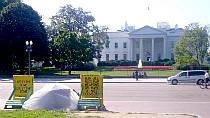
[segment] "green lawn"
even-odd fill
[[[93,71],[71,71],[72,76],[73,75],[86,74],[94,74],[106,76],[132,76],[132,75],[134,71],[113,71],[109,69],[104,69],[103,68]],[[62,71],[58,69],[52,68],[53,67],[49,68],[42,68],[37,70],[36,74],[41,75],[69,75],[68,71]],[[181,71],[179,70],[155,70],[151,71],[143,71],[149,76],[169,76],[177,74],[177,73]]]
[[[72,74],[97,74],[105,76],[132,76],[133,72],[134,71],[100,71],[102,72],[98,71],[72,71]],[[139,71],[142,72],[146,72],[147,76],[169,76],[177,74],[177,73],[181,71],[178,70],[156,70],[152,71]]]
[[[0,118],[67,118],[66,114],[63,112],[54,111],[40,110],[16,110],[12,111],[14,110],[2,111],[0,109]]]
[[[0,110],[0,118],[101,118],[98,116],[86,116],[82,117],[78,115],[76,115],[73,113],[68,113],[59,111],[45,110],[11,110],[3,111],[5,110]]]

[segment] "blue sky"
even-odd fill
[[[56,14],[61,6],[68,4],[70,4],[74,7],[81,7],[86,11],[90,11],[93,16],[95,17],[97,25],[101,26],[105,25],[109,27],[110,31],[114,31],[120,29],[124,24],[126,20],[129,25],[133,25],[137,28],[144,27],[142,26],[149,25],[153,27],[156,27],[157,22],[168,22],[172,28],[176,23],[180,27],[184,27],[190,23],[198,22],[202,25],[210,25],[210,0],[23,0],[23,2],[31,6],[43,17],[43,21],[49,24],[50,20],[49,19],[51,16]],[[147,10],[149,5],[149,11]]]

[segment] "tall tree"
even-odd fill
[[[0,0],[0,12],[3,8],[4,7],[10,4],[10,3],[21,2],[21,0]]]
[[[48,51],[48,45],[47,36],[43,23],[41,22],[41,18],[36,11],[35,11],[29,6],[23,3],[17,2],[16,3],[12,3],[5,7],[3,9],[0,13],[0,64],[0,68],[9,69],[16,67],[18,67],[22,68],[26,65],[27,61],[27,55],[25,51],[26,47],[25,48],[25,43],[28,39],[33,41],[33,45],[32,58],[33,59],[37,61],[43,60],[47,57]]]
[[[4,7],[9,4],[3,0],[0,0],[0,12],[3,8]]]
[[[190,25],[186,27],[183,35],[179,41],[178,41],[174,50],[175,55],[176,59],[176,64],[180,66],[192,66],[192,65],[196,66],[200,66],[204,62],[204,58],[207,54],[208,45],[209,45],[207,29],[208,27],[206,26],[202,27],[197,23],[191,23],[193,24],[188,24]]]
[[[96,25],[94,25],[95,18],[91,15],[90,16],[90,12],[86,12],[81,8],[75,8],[70,5],[66,5],[60,9],[56,15],[51,18],[51,26],[48,27],[49,30],[48,31],[50,35],[50,38],[53,40],[54,37],[57,36],[58,32],[63,29],[67,30],[67,31],[76,33],[77,34],[82,35],[89,38],[95,47],[96,51],[96,58],[100,59],[101,57],[100,53],[103,48],[103,46],[108,37],[106,33],[106,32],[108,28],[104,26],[100,27]]]
[[[109,39],[109,38],[106,32],[107,32],[108,28],[104,26],[98,27],[100,26],[95,26],[93,27],[94,31],[93,29],[92,39],[94,46],[95,44],[96,53],[96,57],[95,57],[98,61],[99,63],[101,58],[101,53],[103,49],[104,45]]]
[[[4,0],[9,3],[21,2],[21,0]]]
[[[90,16],[90,12],[86,12],[81,8],[74,8],[70,5],[68,5],[61,7],[61,8],[56,14],[56,15],[51,18],[51,25],[55,31],[53,32],[57,34],[60,29],[66,29],[68,31],[78,33],[86,34],[91,31],[93,27],[93,23],[95,20],[95,19],[91,14]]]
[[[61,30],[55,38],[55,39],[50,42],[51,43],[50,48],[53,53],[54,53],[52,59],[53,63],[57,66],[65,66],[70,67],[69,70],[70,70],[77,66],[87,62],[92,61],[92,60],[94,56],[94,49],[95,49],[91,42],[85,37],[81,35],[75,34],[77,33],[72,33],[65,30]]]

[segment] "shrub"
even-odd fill
[[[113,60],[109,61],[102,61],[98,63],[98,66],[137,66],[137,62],[136,61],[122,60]]]
[[[115,61],[117,60],[111,60],[109,61],[102,61],[98,63],[98,66],[136,66],[138,65],[138,61],[121,60],[119,60]],[[175,62],[175,61],[168,59],[162,59],[164,60],[154,61],[153,62],[143,61],[142,64],[144,66],[172,66]]]
[[[185,65],[183,66],[176,66],[176,69],[179,70],[209,70],[209,66],[207,65],[194,66],[192,65]]]
[[[88,64],[84,64],[76,66],[71,68],[72,67],[67,67],[64,69],[61,70],[65,70],[78,71],[90,71],[95,69],[95,65],[92,63],[86,63]]]

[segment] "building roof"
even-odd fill
[[[170,37],[177,36],[181,36],[183,33],[183,29],[181,28],[154,28],[150,26],[147,25],[143,27],[138,29],[131,32],[120,31],[114,32],[108,32],[108,36],[112,38],[123,38],[128,37],[132,38],[136,37],[140,37],[143,36],[141,37],[157,36],[157,37],[160,36],[165,36],[163,35]]]
[[[109,32],[107,33],[109,37],[116,38],[130,37],[128,35],[128,32],[120,31],[116,32]]]
[[[183,34],[184,30],[181,28],[171,28],[164,31],[167,33],[167,36],[181,36]]]
[[[139,29],[135,30],[134,31],[129,33],[129,35],[158,35],[156,34],[160,35],[164,35],[167,33],[163,31],[156,28],[154,28],[150,26],[147,25]]]

